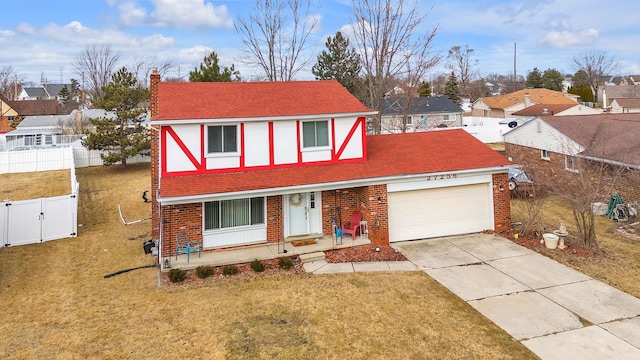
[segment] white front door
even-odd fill
[[[290,194],[286,196],[287,200],[288,218],[288,227],[289,231],[288,235],[291,236],[309,234],[309,214],[308,193],[296,193],[294,194]]]

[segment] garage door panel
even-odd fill
[[[401,241],[476,232],[492,228],[492,214],[490,202],[489,185],[485,183],[434,189],[417,190],[389,193],[388,197],[389,205],[389,223],[390,241]]]

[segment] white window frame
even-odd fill
[[[240,153],[240,133],[238,124],[213,124],[206,126],[205,146],[206,152],[206,157],[217,157],[238,156]],[[223,150],[220,152],[209,152],[209,127],[222,127],[223,131],[222,134],[223,146],[222,144]],[[224,152],[224,127],[230,127],[234,126],[236,130],[236,150],[232,151]]]
[[[578,158],[569,155],[565,155],[565,169],[568,171],[572,172],[579,173],[579,169],[577,168],[577,164]]]
[[[326,150],[331,148],[331,135],[330,137],[331,130],[330,128],[331,124],[329,120],[314,120],[310,121],[303,121],[300,126],[301,146],[301,151],[305,151]],[[327,122],[327,145],[323,145],[319,146],[316,145],[312,146],[305,146],[304,139],[304,132],[305,124],[312,123],[316,124],[320,122]],[[314,134],[317,142],[317,126],[314,126]]]
[[[550,159],[550,151],[542,149],[541,150],[541,159],[549,161]]]
[[[409,126],[413,126],[413,117],[411,115],[407,115],[409,116],[406,116],[406,125]]]

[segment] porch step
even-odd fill
[[[316,261],[324,261],[325,259],[325,253],[323,252],[313,252],[315,253],[300,254],[299,257],[302,263],[308,263]]]

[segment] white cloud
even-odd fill
[[[120,5],[119,4],[118,9],[120,13],[120,21],[125,25],[130,26],[134,26],[143,24],[147,16],[145,8],[137,5],[136,3],[124,3]]]
[[[188,28],[209,27],[233,28],[233,20],[229,15],[226,5],[215,6],[203,0],[150,0],[156,6],[149,16],[149,20],[154,26],[163,27]]]
[[[563,48],[575,46],[581,46],[593,44],[599,38],[599,30],[591,28],[579,32],[563,31],[554,31],[546,33],[539,41],[539,45],[555,48]]]
[[[17,26],[17,31],[23,34],[30,35],[34,34],[36,30],[35,29],[32,25],[24,23],[22,23]]]

